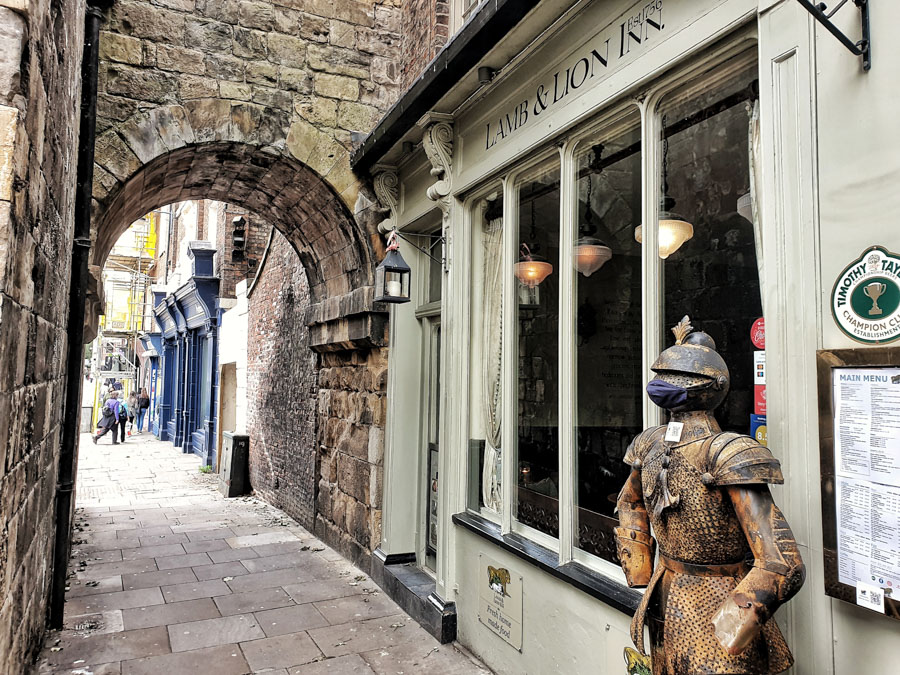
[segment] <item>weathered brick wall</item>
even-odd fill
[[[249,300],[248,341],[247,425],[250,442],[251,485],[260,496],[309,528],[313,528],[316,476],[316,354],[309,349],[309,332],[305,322],[305,310],[309,303],[309,290],[306,275],[297,255],[284,236],[276,232],[266,263],[255,284]]]
[[[53,548],[55,487],[61,432],[61,409],[64,396],[64,356],[73,221],[80,71],[84,26],[83,3],[73,0],[23,2],[0,0],[0,673],[22,673],[40,642],[45,624]]]
[[[401,50],[402,58],[402,81],[404,89],[409,87],[422,72],[426,65],[433,59],[448,40],[450,28],[450,2],[446,0],[407,0],[402,6]]]
[[[318,390],[318,416],[319,474],[315,533],[325,541],[364,569],[368,569],[371,551],[380,543],[381,533],[384,429],[386,411],[387,349],[329,352],[321,354]]]
[[[220,215],[215,245],[217,250],[215,261],[215,271],[220,280],[220,298],[235,298],[235,288],[237,283],[245,279],[251,282],[255,277],[271,228],[269,224],[245,210],[238,207],[220,202]],[[235,256],[233,219],[243,217],[246,222],[244,233],[245,239],[243,255]]]

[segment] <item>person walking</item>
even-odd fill
[[[127,398],[127,414],[129,425],[127,435],[130,436],[134,433],[134,424],[138,409],[138,397],[136,392],[132,391]]]
[[[119,400],[120,406],[118,420],[119,431],[122,443],[124,443],[126,438],[126,423],[129,417],[129,410],[127,400]]]
[[[92,441],[96,444],[99,438],[112,430],[112,444],[118,444],[118,422],[121,403],[118,399],[118,391],[111,391],[101,411],[101,419],[98,426],[101,430],[92,436]]]
[[[145,388],[141,388],[140,394],[138,398],[138,408],[137,412],[138,426],[138,433],[143,433],[143,425],[144,419],[150,406],[150,398]]]

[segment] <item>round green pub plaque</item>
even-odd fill
[[[868,344],[883,344],[900,339],[900,257],[879,246],[871,246],[856,260],[846,267],[838,278],[832,291],[831,304],[834,318],[841,330],[854,340]]]

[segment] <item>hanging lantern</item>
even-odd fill
[[[411,269],[403,259],[398,249],[399,245],[396,230],[392,230],[388,238],[385,258],[377,267],[375,271],[375,295],[374,302],[405,303],[410,301],[409,290]]]
[[[603,149],[603,144],[598,144],[592,147],[593,157],[587,177],[587,195],[584,216],[579,228],[580,238],[575,242],[574,253],[574,261],[575,269],[586,277],[589,277],[612,258],[612,250],[600,240],[592,236],[596,230],[593,221],[592,196],[592,174],[595,170],[597,174],[603,169],[600,165]]]
[[[542,282],[552,273],[553,269],[551,264],[543,261],[535,260],[527,245],[523,243],[521,247],[521,260],[515,264],[514,274],[522,284],[530,288],[534,288]]]

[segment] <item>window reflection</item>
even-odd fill
[[[576,425],[577,467],[575,543],[580,549],[616,561],[612,532],[617,523],[613,515],[615,496],[626,478],[628,468],[622,461],[627,445],[642,428],[642,310],[641,251],[633,233],[641,218],[641,164],[639,116],[635,113],[622,131],[587,143],[577,157],[577,221],[576,264],[579,244],[591,238],[608,248],[611,257],[589,276],[583,271],[576,273],[576,366],[577,388]]]
[[[558,331],[560,179],[558,166],[523,181],[518,188],[518,224],[517,241],[521,246],[520,265],[529,262],[551,266],[553,270],[538,283],[519,266],[517,273],[518,379],[518,430],[517,441],[518,501],[516,513],[520,522],[553,536],[558,536],[558,491],[559,479],[558,456]],[[544,267],[538,274],[548,271]]]
[[[752,209],[749,134],[757,89],[756,68],[747,68],[708,88],[692,88],[690,97],[678,91],[666,98],[661,106],[663,165],[662,183],[664,200],[693,225],[693,236],[664,262],[664,327],[670,327],[688,313],[694,325],[711,335],[731,372],[731,388],[727,399],[715,413],[722,429],[748,434],[753,404],[753,350],[749,329],[762,312]]]

